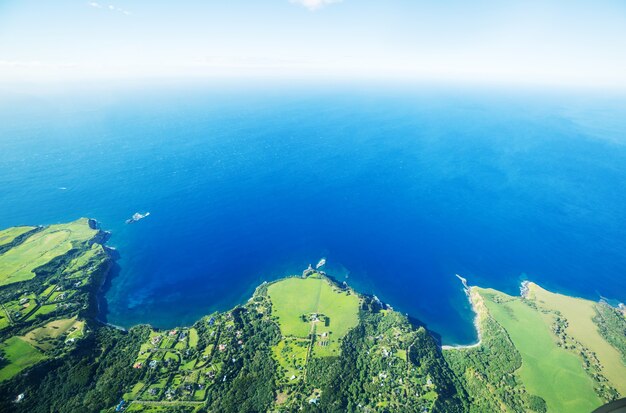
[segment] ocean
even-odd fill
[[[113,234],[108,243],[120,252],[119,267],[106,292],[105,319],[123,327],[145,322],[163,328],[194,323],[200,316],[245,302],[259,283],[299,272],[326,256],[328,273],[363,292],[370,293],[424,323],[447,344],[466,344],[476,340],[471,311],[455,273],[466,277],[470,283],[517,294],[521,280],[530,279],[549,289],[588,298],[626,301],[626,100],[622,97],[589,93],[408,87],[377,85],[226,85],[117,85],[49,92],[3,93],[0,98],[0,227],[64,222],[88,215]],[[124,223],[134,212],[149,212],[150,216],[130,226]]]

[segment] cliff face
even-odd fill
[[[83,218],[73,222],[42,227],[21,227],[0,232],[7,240],[7,234],[21,234],[11,238],[0,252],[0,266],[3,283],[0,287],[0,302],[2,309],[0,316],[0,350],[2,357],[0,364],[0,405],[3,410],[12,411],[28,405],[31,410],[34,397],[27,397],[26,390],[42,383],[50,372],[55,372],[59,365],[80,352],[89,351],[95,356],[100,352],[97,347],[91,348],[91,343],[100,327],[95,320],[97,314],[96,295],[113,262],[113,258],[103,245],[109,235],[98,229],[95,220]]]

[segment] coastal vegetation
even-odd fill
[[[623,351],[618,350],[618,346],[613,345],[602,336],[596,315],[607,306],[584,299],[554,293],[546,290],[534,283],[528,283],[528,300],[536,304],[539,310],[543,312],[548,311],[547,316],[553,332],[557,334],[561,346],[577,352],[584,360],[585,367],[608,388],[600,393],[611,392],[610,386],[622,395],[626,395],[626,365],[623,361]],[[622,316],[622,332],[626,331],[626,323]],[[619,331],[619,327],[615,329],[605,329],[605,331]],[[626,335],[620,336],[626,341]],[[564,329],[559,327],[564,324]]]
[[[588,412],[602,404],[620,397],[626,382],[626,366],[623,361],[624,352],[620,345],[626,324],[620,311],[602,302],[598,303],[550,292],[533,283],[525,282],[523,288],[523,295],[514,297],[495,290],[472,287],[468,291],[476,313],[482,341],[479,346],[445,350],[444,356],[465,387],[472,402],[470,411],[487,411]]]
[[[6,229],[0,231],[0,247],[3,247],[14,242],[18,238],[22,236],[27,233],[36,229],[36,227],[26,226],[19,226],[17,227],[13,227]]]
[[[192,325],[163,330],[141,325],[124,331],[97,321],[96,295],[116,255],[102,244],[107,237],[91,220],[83,219],[71,223],[42,227],[21,227],[0,232],[0,261],[4,283],[0,287],[0,412],[36,412],[65,411],[106,412],[357,412],[586,412],[625,393],[626,323],[623,312],[603,302],[598,303],[552,293],[528,282],[520,298],[489,289],[470,287],[466,288],[476,314],[481,342],[470,346],[442,348],[429,330],[372,296],[360,294],[324,273],[310,268],[302,274],[259,285],[249,301],[228,311],[209,314]]]
[[[87,219],[82,219],[69,224],[53,225],[30,236],[20,243],[15,240],[25,233],[24,226],[21,230],[13,231],[19,235],[13,237],[9,243],[16,243],[9,250],[0,255],[0,286],[34,278],[36,269],[67,253],[76,245],[90,241],[98,232],[90,226]],[[13,235],[9,234],[9,238]]]
[[[522,361],[518,375],[530,393],[537,395],[545,400],[549,411],[588,412],[602,404],[594,391],[593,379],[585,373],[581,362],[576,355],[559,345],[550,330],[550,321],[540,312],[519,298],[515,298],[493,290],[480,290],[489,312],[506,331],[515,347],[520,353]]]
[[[622,365],[626,365],[626,317],[622,310],[619,310],[609,305],[606,302],[602,301],[595,306],[596,314],[593,320],[598,327],[598,331],[604,339],[618,350],[621,356]]]
[[[46,359],[45,355],[21,337],[15,336],[4,341],[0,346],[0,351],[3,356],[2,365],[0,369],[0,381],[8,379],[25,369],[34,365],[40,361]]]
[[[137,382],[129,386],[123,397],[129,411],[159,411],[157,406],[174,405],[181,409],[234,412],[243,411],[358,411],[360,406],[376,411],[393,411],[410,404],[414,412],[437,410],[439,406],[450,406],[445,411],[463,411],[463,398],[457,394],[457,382],[442,358],[436,343],[425,329],[415,327],[404,317],[373,298],[359,295],[348,287],[336,283],[322,273],[312,273],[304,277],[291,277],[260,286],[247,304],[225,313],[215,313],[200,320],[191,328],[183,327],[164,331],[153,330],[141,346],[132,365],[140,373]]]
[[[290,342],[284,343],[280,353],[288,352],[289,348],[301,346],[304,342],[306,347],[312,346],[312,353],[320,357],[335,355],[339,353],[340,342],[347,332],[358,324],[359,298],[348,289],[344,289],[328,282],[316,272],[306,278],[293,277],[270,285],[267,290],[272,307],[272,315],[276,320],[283,336]],[[313,342],[303,341],[297,339],[313,340]]]
[[[516,373],[522,364],[522,357],[509,337],[505,329],[490,315],[478,290],[474,287],[471,291],[472,302],[477,313],[477,321],[481,334],[481,345],[444,349],[444,356],[447,362],[463,383],[469,396],[470,401],[469,412],[488,412],[499,411],[510,412],[525,411],[546,412],[545,400],[529,393]]]
[[[105,236],[95,226],[93,221],[84,218],[67,224],[53,225],[49,227],[18,227],[1,232],[3,250],[0,254],[0,382],[8,380],[25,370],[48,360],[63,357],[73,350],[86,333],[86,316],[90,311],[91,299],[109,265],[109,256],[98,241]]]

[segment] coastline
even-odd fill
[[[106,243],[111,237],[111,231],[106,231],[101,229],[99,223],[94,219],[90,219],[90,223],[99,231],[93,242],[100,244],[105,252],[106,256],[103,267],[100,270],[97,277],[94,281],[91,291],[93,307],[95,307],[92,313],[92,317],[95,322],[126,332],[127,328],[110,323],[106,320],[107,306],[105,295],[113,278],[118,270],[117,261],[119,257],[119,253],[115,247],[107,246]]]
[[[462,282],[464,291],[475,315],[474,318],[474,324],[477,334],[478,339],[475,343],[463,345],[442,345],[441,350],[458,350],[469,349],[479,347],[482,343],[482,336],[481,323],[485,314],[484,304],[482,298],[476,290],[476,287],[468,285],[467,280],[458,274],[455,274],[458,279]]]

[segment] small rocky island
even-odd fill
[[[149,216],[151,212],[147,212],[143,214],[138,212],[136,212],[130,218],[125,221],[126,224],[130,224],[135,223]]]

